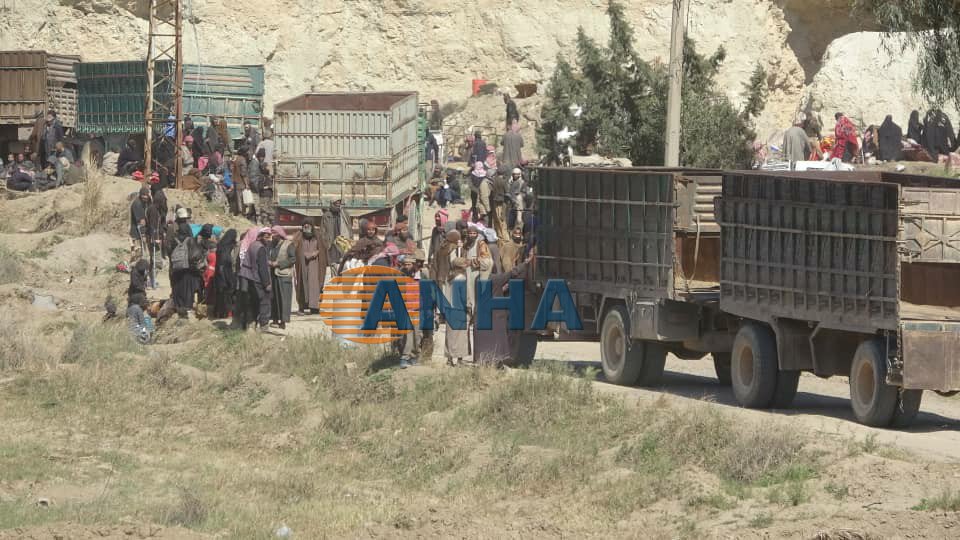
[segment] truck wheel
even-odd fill
[[[721,386],[731,386],[731,353],[722,353],[714,352],[712,354],[716,375]]]
[[[628,317],[624,306],[614,306],[605,316],[601,332],[601,359],[605,378],[612,383],[620,385],[636,385],[651,386],[658,383],[662,375],[666,357],[666,350],[656,344],[650,344],[638,341],[631,343],[628,332]]]
[[[919,412],[923,394],[923,390],[909,390],[901,389],[899,393],[897,404],[895,408],[891,427],[900,428],[904,428],[908,427],[912,424]]]
[[[747,408],[764,408],[770,405],[777,385],[778,365],[775,337],[769,329],[755,324],[747,324],[741,328],[735,339],[731,356],[731,377],[733,390],[738,403]]]
[[[535,334],[531,334],[520,332],[510,334],[511,360],[509,367],[529,367],[535,358],[538,345],[538,336]]]
[[[875,338],[861,343],[857,349],[851,365],[849,379],[851,404],[855,418],[862,424],[874,427],[887,427],[891,425],[898,402],[898,388],[886,384],[887,363],[881,342]]]
[[[785,409],[790,408],[795,398],[801,373],[800,371],[779,371],[777,375],[777,381],[770,407],[774,409]]]

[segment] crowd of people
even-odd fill
[[[243,137],[235,143],[231,138],[224,118],[210,117],[208,127],[196,125],[189,115],[184,118],[181,131],[182,139],[175,143],[176,133],[173,116],[169,117],[162,132],[152,145],[152,170],[157,172],[157,183],[163,186],[203,192],[208,199],[221,205],[233,215],[243,215],[256,224],[261,222],[260,215],[264,208],[260,201],[269,200],[274,178],[273,163],[274,144],[272,122],[269,118],[261,118],[262,131],[248,122],[243,123]],[[140,181],[144,180],[144,155],[135,138],[130,138],[117,157],[116,172],[117,176],[128,176]],[[179,179],[175,178],[175,145],[179,145],[182,175]]]
[[[907,122],[908,128],[906,132],[894,120],[892,115],[887,115],[879,126],[871,124],[861,131],[853,120],[841,111],[836,113],[833,134],[824,136],[819,122],[814,115],[800,114],[793,126],[785,132],[782,150],[784,158],[794,166],[797,162],[838,159],[845,163],[861,163],[897,161],[920,161],[935,162],[942,161],[958,150],[960,143],[949,118],[942,110],[934,109],[927,112],[922,121],[919,111],[913,110]]]
[[[285,329],[295,309],[301,314],[317,314],[329,268],[339,273],[362,266],[391,266],[414,280],[433,278],[453,306],[464,306],[470,330],[446,327],[445,356],[449,365],[472,363],[501,365],[510,361],[510,349],[506,315],[495,314],[492,329],[475,328],[476,280],[492,280],[495,294],[502,294],[503,285],[512,277],[522,277],[533,254],[535,220],[527,219],[501,237],[485,220],[497,213],[493,212],[475,218],[467,211],[458,219],[451,219],[447,209],[438,209],[429,242],[429,254],[417,245],[409,229],[409,220],[401,215],[382,238],[374,221],[360,221],[360,237],[344,251],[331,240],[327,223],[306,222],[292,236],[282,227],[252,227],[241,233],[234,229],[223,230],[210,224],[192,224],[190,209],[178,206],[172,210],[173,221],[165,223],[166,208],[159,206],[149,185],[144,185],[130,207],[131,264],[127,316],[133,334],[148,342],[154,327],[174,317],[187,318],[191,310],[201,317],[232,320],[232,327],[241,330],[271,332],[273,327]],[[433,332],[418,330],[397,342],[402,368],[416,363],[420,357],[433,355]],[[156,287],[159,267],[164,267],[171,286],[170,299],[148,306],[148,290]],[[455,281],[465,281],[465,297],[455,302]]]
[[[82,181],[81,172],[72,148],[65,141],[65,131],[56,111],[51,110],[38,118],[31,136],[24,152],[7,154],[6,160],[0,159],[0,175],[4,179],[7,189],[14,191],[27,192],[45,191]]]
[[[319,301],[327,271],[328,242],[311,220],[307,222],[291,237],[283,227],[252,227],[240,233],[235,229],[224,230],[211,224],[191,224],[191,210],[178,206],[173,211],[173,220],[168,224],[164,222],[166,211],[152,196],[151,187],[143,186],[130,206],[131,265],[127,315],[135,334],[140,337],[144,331],[144,313],[150,313],[151,319],[161,324],[175,316],[185,320],[192,309],[199,318],[230,319],[236,329],[269,332],[272,325],[284,330],[291,319],[294,297],[300,314],[319,313]],[[156,289],[160,267],[166,268],[171,290],[169,300],[147,306],[147,290]]]

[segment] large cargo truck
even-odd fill
[[[114,62],[82,62],[76,65],[76,76],[79,92],[77,129],[80,133],[122,138],[130,134],[142,134],[144,130],[147,75],[145,61],[118,61]],[[243,138],[243,124],[247,122],[259,127],[263,109],[264,69],[263,65],[227,66],[184,64],[183,113],[192,117],[196,126],[209,126],[209,117],[214,116],[226,119],[230,136],[235,140]],[[172,70],[171,61],[160,61],[155,64],[158,79]],[[171,89],[160,87],[155,99],[161,102],[169,97]],[[156,129],[160,129],[163,123],[158,123]]]
[[[809,371],[821,377],[848,375],[853,413],[859,422],[874,426],[905,426],[918,414],[923,389],[946,393],[960,390],[960,243],[960,183],[950,179],[880,173],[765,174],[736,172],[724,174],[722,197],[716,202],[722,230],[720,308],[738,319],[738,332],[732,348],[732,383],[738,402],[749,407],[786,406],[794,397],[800,372]]]
[[[535,282],[561,278],[567,282],[584,328],[576,333],[561,327],[559,337],[564,340],[600,340],[602,366],[606,379],[617,384],[655,386],[660,380],[668,351],[682,358],[699,358],[713,352],[720,378],[729,377],[729,357],[733,336],[728,318],[719,311],[719,228],[715,220],[713,200],[720,192],[721,172],[712,170],[591,168],[539,168],[533,181],[539,208],[538,246]],[[529,356],[533,346],[525,345],[519,350]]]
[[[77,56],[51,54],[44,51],[0,51],[0,145],[5,153],[12,151],[20,152],[29,138],[37,118],[48,110],[56,111],[63,126],[68,129],[76,127],[77,93],[77,82],[72,67],[81,59]]]
[[[731,385],[740,405],[756,408],[786,408],[792,405],[803,370],[823,377],[848,376],[854,417],[870,426],[906,426],[916,417],[924,389],[946,394],[960,391],[960,286],[960,183],[950,179],[882,173],[775,173],[698,171],[688,170],[540,168],[534,182],[539,201],[538,252],[535,283],[554,278],[566,279],[584,326],[578,333],[559,328],[559,340],[600,340],[602,368],[607,379],[617,384],[657,384],[668,352],[689,360],[711,352],[719,380]],[[525,345],[519,353],[532,356],[535,346]]]
[[[285,226],[296,226],[307,216],[319,216],[332,202],[341,201],[341,207],[350,217],[354,230],[362,217],[372,220],[382,227],[387,227],[398,213],[413,213],[412,197],[422,188],[422,137],[420,133],[420,111],[417,92],[377,92],[373,93],[314,93],[304,94],[276,105],[274,109],[276,178],[274,188],[277,222]],[[418,223],[411,222],[410,230],[418,230]]]

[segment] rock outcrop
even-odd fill
[[[605,40],[608,32],[605,0],[574,2],[554,0],[491,0],[482,4],[447,0],[267,0],[249,3],[214,0],[182,0],[186,18],[184,51],[188,63],[267,64],[267,113],[274,103],[314,88],[335,90],[418,89],[425,99],[457,100],[468,96],[472,78],[488,79],[508,88],[521,81],[544,81],[551,75],[557,54],[571,55],[578,25],[596,39]],[[730,96],[739,100],[745,83],[757,63],[767,69],[770,100],[758,124],[760,135],[784,128],[809,99],[826,111],[838,107],[873,122],[888,111],[897,114],[925,105],[911,90],[915,53],[878,49],[879,34],[850,33],[870,26],[863,18],[850,15],[847,2],[833,0],[693,0],[688,31],[706,54],[723,45],[729,53],[718,81]],[[80,54],[86,60],[98,61],[143,58],[146,48],[147,0],[5,0],[6,12],[0,13],[0,49],[42,48],[56,52]],[[624,4],[636,31],[637,48],[647,59],[667,61],[671,10],[670,0],[634,0]]]

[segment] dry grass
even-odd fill
[[[128,340],[122,326],[78,324],[61,358],[69,369],[24,369],[0,398],[0,416],[14,445],[0,446],[0,479],[17,473],[34,479],[33,489],[14,490],[0,501],[0,528],[68,521],[83,524],[113,524],[125,517],[237,538],[265,537],[284,522],[300,537],[394,536],[399,533],[441,536],[509,535],[503,508],[523,509],[509,527],[548,527],[577,537],[616,537],[614,525],[641,509],[673,504],[682,513],[729,513],[743,503],[738,496],[705,490],[689,480],[693,474],[746,498],[753,489],[773,494],[750,502],[775,507],[806,504],[809,492],[805,484],[822,466],[796,430],[784,424],[758,425],[738,423],[708,407],[679,408],[657,403],[635,406],[596,391],[595,384],[554,365],[508,374],[482,369],[401,372],[384,368],[392,363],[367,349],[346,349],[324,339],[264,340],[259,336],[213,330],[198,323],[171,336],[178,353],[169,353],[161,346],[143,350]],[[57,505],[53,512],[39,513],[29,509],[29,497],[63,483],[99,486],[96,496]],[[697,537],[696,520],[665,520],[665,537]],[[731,518],[741,527],[769,525],[751,515]],[[187,363],[211,373],[209,379],[183,375]],[[563,510],[570,500],[579,501],[580,512]],[[307,394],[283,392],[305,384]],[[10,332],[0,323],[0,340]],[[52,458],[58,467],[44,468]],[[251,367],[264,377],[251,377]]]
[[[104,211],[103,198],[103,177],[99,174],[90,174],[85,172],[85,182],[83,183],[81,204],[80,208],[81,216],[81,233],[86,234],[92,232],[96,227],[105,221],[108,217]]]
[[[0,243],[0,285],[18,282],[22,277],[23,273],[22,262],[18,254],[12,251]]]

